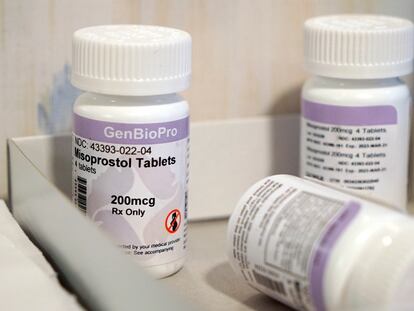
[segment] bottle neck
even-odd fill
[[[351,89],[360,88],[370,88],[387,87],[400,85],[405,83],[398,77],[377,79],[348,79],[334,78],[322,76],[314,75],[311,79],[319,84],[329,86],[335,86],[343,88],[353,88]]]
[[[82,95],[88,98],[91,103],[95,102],[100,105],[106,105],[129,106],[136,106],[159,105],[165,105],[180,102],[184,100],[179,94],[175,93],[158,95],[144,96],[132,96],[118,95],[102,94],[89,92]]]

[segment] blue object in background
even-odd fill
[[[50,93],[45,94],[42,98],[37,107],[38,125],[40,132],[44,134],[52,134],[72,131],[72,108],[76,98],[80,95],[81,91],[74,87],[72,85],[70,81],[70,73],[71,67],[67,64],[65,64],[62,70],[54,75],[52,88]]]

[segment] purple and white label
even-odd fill
[[[313,301],[317,311],[325,311],[326,309],[324,300],[323,287],[324,278],[327,265],[331,252],[337,241],[344,231],[356,216],[361,207],[359,203],[355,202],[349,202],[339,214],[328,225],[322,237],[315,248],[313,258],[312,256],[310,267],[310,290]]]
[[[404,208],[406,199],[406,186],[407,176],[410,109],[409,101],[396,105],[377,105],[363,106],[347,105],[341,106],[302,100],[301,146],[301,175],[317,179],[322,181],[360,191],[389,203]]]
[[[382,125],[397,124],[398,120],[398,116],[395,107],[389,105],[360,107],[331,105],[317,103],[304,100],[302,102],[302,114],[305,119],[325,124],[348,126],[369,126]]]
[[[160,265],[181,259],[184,255],[186,246],[187,214],[187,195],[189,132],[189,117],[167,122],[149,123],[125,123],[94,120],[74,114],[73,143],[73,199],[76,205],[114,240],[126,253],[131,255],[144,266]]]
[[[78,136],[85,138],[93,138],[94,141],[116,144],[142,145],[166,143],[185,139],[188,137],[189,127],[189,122],[188,117],[181,119],[168,122],[156,123],[142,123],[138,124],[122,123],[94,120],[83,117],[76,114],[74,116],[74,133]]]

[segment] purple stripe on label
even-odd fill
[[[94,120],[74,114],[74,121],[73,132],[79,136],[96,141],[108,143],[119,144],[139,145],[148,144],[157,144],[173,142],[187,138],[189,133],[189,117],[169,122],[155,123],[141,123],[137,124],[131,123],[120,123]]]
[[[322,104],[312,102],[304,100],[302,100],[302,113],[303,117],[309,120],[317,122],[337,125],[354,126],[365,126],[382,125],[397,124],[398,118],[396,109],[391,105],[355,107],[351,106],[341,106]]]
[[[319,243],[311,261],[310,282],[310,290],[313,301],[317,311],[325,311],[325,307],[323,291],[323,282],[326,266],[331,252],[337,240],[355,217],[360,209],[359,203],[355,202],[349,202],[333,222],[331,222]]]

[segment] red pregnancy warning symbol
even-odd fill
[[[181,214],[179,210],[177,209],[173,209],[175,210],[170,211],[167,216],[165,220],[165,227],[168,232],[172,234],[178,231],[179,228],[181,223]]]

